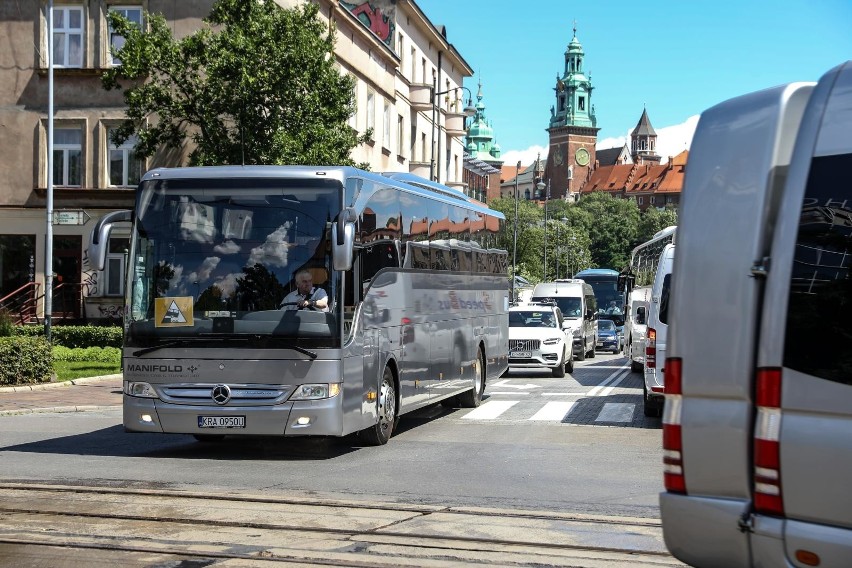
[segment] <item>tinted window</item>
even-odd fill
[[[848,349],[852,336],[852,281],[849,276],[852,230],[852,197],[848,183],[841,182],[852,168],[852,154],[818,157],[813,159],[802,207],[794,255],[788,309],[784,356],[784,366],[812,375],[845,384],[852,384],[852,352]]]
[[[666,274],[663,281],[659,305],[659,314],[658,318],[661,323],[668,324],[670,299],[670,288],[671,274]]]

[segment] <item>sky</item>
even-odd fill
[[[816,81],[829,69],[852,58],[852,0],[692,0],[639,2],[622,0],[530,0],[521,3],[504,0],[414,0],[434,25],[446,25],[447,38],[475,72],[463,82],[475,94],[481,80],[486,119],[491,123],[505,164],[532,163],[537,153],[547,154],[550,107],[555,105],[554,81],[564,73],[564,55],[576,20],[577,36],[585,52],[584,69],[594,88],[591,99],[597,116],[598,148],[620,146],[636,126],[644,106],[657,135],[657,153],[665,159],[689,147],[700,113],[727,98],[794,81]]]

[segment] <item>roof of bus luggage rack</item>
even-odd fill
[[[469,202],[469,198],[462,191],[451,188],[437,182],[430,181],[417,175],[406,172],[382,172],[382,175],[389,178],[444,195],[444,196]]]

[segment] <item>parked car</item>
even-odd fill
[[[509,368],[550,368],[554,377],[564,377],[566,372],[573,372],[572,337],[569,331],[563,330],[563,318],[560,309],[556,305],[534,303],[509,307]]]
[[[601,350],[610,350],[616,354],[621,351],[622,343],[622,338],[615,324],[615,322],[609,319],[600,319],[598,322],[598,337],[596,347]]]

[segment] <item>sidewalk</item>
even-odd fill
[[[5,387],[0,387],[0,416],[44,412],[73,412],[100,409],[106,407],[120,407],[122,402],[122,374],[76,379],[72,381]]]

